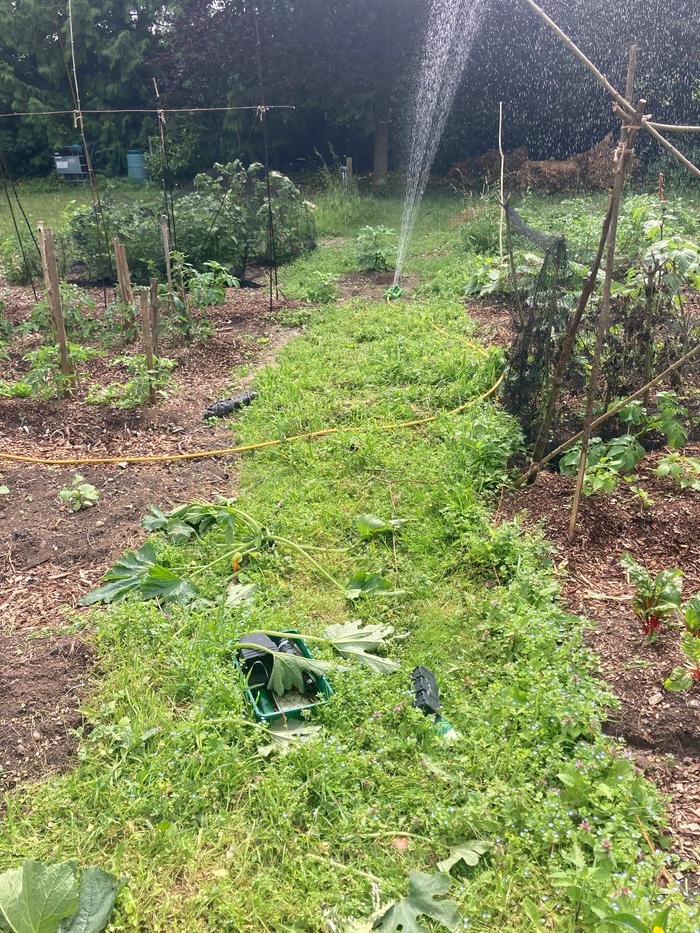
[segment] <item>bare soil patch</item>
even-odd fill
[[[629,605],[632,592],[620,564],[621,553],[628,552],[653,572],[672,567],[684,570],[684,599],[688,599],[700,590],[700,553],[696,547],[700,520],[700,493],[681,490],[667,480],[658,478],[651,472],[663,452],[652,452],[639,464],[639,484],[656,502],[651,512],[641,509],[638,498],[623,484],[616,493],[583,499],[578,536],[573,543],[568,542],[567,532],[573,488],[572,479],[543,471],[532,486],[517,491],[503,504],[502,515],[509,519],[519,513],[528,527],[539,526],[556,548],[556,559],[562,566],[563,597],[571,609],[595,623],[586,640],[599,657],[603,674],[620,702],[612,712],[607,727],[611,734],[625,737],[639,764],[670,797],[670,821],[679,852],[686,858],[700,858],[700,689],[681,694],[667,693],[661,685],[674,666],[684,663],[680,647],[681,627],[667,626],[656,644],[645,644],[640,624]],[[685,452],[697,457],[699,448],[687,447]]]
[[[24,633],[16,631],[0,632],[0,652],[2,673],[0,677],[0,791],[10,789],[22,780],[34,780],[45,770],[63,770],[74,752],[76,743],[75,731],[81,723],[79,708],[80,694],[86,683],[92,657],[91,646],[77,638],[51,637],[28,640]]]
[[[514,332],[511,311],[504,302],[488,302],[483,300],[478,302],[470,303],[468,309],[469,318],[478,323],[478,336],[485,344],[495,345],[505,349],[510,348],[514,338]]]
[[[385,292],[394,282],[394,271],[366,271],[364,272],[348,272],[341,275],[336,284],[338,300],[343,301],[358,299],[364,299],[374,301],[382,300]],[[418,280],[418,274],[407,274],[402,276],[401,283],[404,293],[408,293]]]
[[[82,594],[94,587],[103,573],[125,549],[139,546],[145,537],[140,521],[150,503],[166,509],[177,503],[236,492],[237,470],[235,459],[225,457],[179,462],[69,466],[51,466],[0,461],[0,482],[10,488],[10,495],[0,497],[0,791],[26,777],[34,779],[45,769],[60,769],[69,761],[75,746],[70,733],[80,723],[79,698],[90,664],[90,645],[50,631],[66,624]],[[164,341],[160,354],[177,360],[172,396],[153,407],[128,411],[84,402],[85,383],[119,381],[110,362],[123,348],[91,363],[74,397],[57,400],[0,399],[0,451],[38,457],[62,458],[139,456],[222,448],[236,444],[230,420],[203,423],[203,411],[212,400],[242,392],[250,386],[254,370],[272,361],[277,350],[298,332],[279,323],[279,312],[295,305],[291,302],[275,301],[271,315],[265,289],[230,289],[225,305],[206,310],[215,332],[207,344],[187,344],[179,338]],[[57,496],[78,471],[102,493],[98,506],[72,514],[60,505]],[[25,318],[34,301],[28,290],[12,289],[7,307],[15,323]],[[9,360],[9,372],[22,372],[21,346]],[[142,352],[136,344],[125,352]]]

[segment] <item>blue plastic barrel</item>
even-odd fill
[[[140,183],[144,183],[147,178],[144,150],[138,149],[127,150],[127,169],[129,178]]]

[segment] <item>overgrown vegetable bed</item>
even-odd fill
[[[496,492],[520,437],[515,423],[488,400],[413,432],[367,430],[378,424],[454,408],[490,387],[503,366],[497,350],[484,357],[469,344],[470,329],[459,303],[424,299],[396,309],[380,303],[328,309],[256,382],[260,397],[236,425],[244,443],[340,425],[342,433],[312,444],[291,443],[251,455],[244,463],[241,508],[286,537],[323,549],[314,554],[337,580],[361,571],[381,573],[402,596],[348,602],[338,588],[287,549],[266,548],[238,572],[237,582],[258,584],[253,603],[227,608],[223,597],[235,568],[218,558],[228,547],[222,530],[175,545],[153,538],[159,561],[179,576],[195,579],[204,602],[165,607],[135,598],[92,614],[100,668],[75,771],[10,797],[0,845],[0,863],[31,856],[52,861],[73,857],[129,877],[113,916],[112,930],[359,930],[376,909],[386,930],[398,916],[418,916],[415,897],[387,915],[390,902],[407,894],[411,869],[432,875],[454,847],[470,844],[432,889],[454,901],[454,914],[442,903],[442,920],[481,930],[572,929],[617,929],[614,918],[625,913],[638,929],[650,929],[666,901],[676,905],[667,929],[693,931],[692,911],[659,885],[659,855],[650,851],[644,836],[658,837],[662,801],[617,742],[600,735],[608,698],[581,643],[582,623],[561,608],[545,545],[509,523],[492,526]],[[386,676],[317,648],[317,656],[332,663],[333,696],[318,712],[322,733],[283,756],[263,759],[257,750],[267,735],[253,720],[232,662],[239,636],[256,629],[295,630],[321,635],[328,625],[353,620],[395,627],[389,651],[401,670]],[[444,711],[460,737],[447,744],[411,703],[409,672],[419,663],[437,671]],[[406,522],[392,534],[365,541],[353,530],[353,519],[362,512]]]

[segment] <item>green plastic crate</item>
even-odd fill
[[[303,696],[295,692],[286,694],[278,698],[266,687],[250,688],[237,656],[234,654],[234,663],[241,679],[247,699],[259,721],[270,723],[283,719],[298,719],[302,713],[312,710],[327,702],[334,692],[325,675],[315,675],[309,672],[309,676],[315,681],[320,696],[309,702],[299,703],[294,698]],[[312,659],[313,655],[304,641],[298,638],[292,638],[304,657]],[[295,636],[299,634],[297,630],[285,630],[286,635]],[[281,638],[271,637],[273,642],[278,643]]]

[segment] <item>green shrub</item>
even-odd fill
[[[60,367],[60,351],[58,345],[44,345],[24,355],[23,360],[29,363],[29,369],[22,379],[15,382],[0,380],[0,397],[15,398],[35,397],[47,400],[61,395],[72,384],[72,378],[63,374]],[[68,359],[75,374],[80,365],[100,355],[100,351],[80,345],[68,343]]]
[[[359,268],[364,271],[386,271],[394,261],[396,252],[395,235],[393,230],[383,226],[374,227],[366,225],[362,228],[356,240],[356,257]]]
[[[37,278],[41,273],[41,261],[38,253],[28,236],[22,239],[26,257],[26,261],[15,237],[7,238],[0,242],[0,265],[2,272],[10,283],[24,285],[29,284],[30,277],[27,271],[27,264],[32,277]]]
[[[311,273],[310,280],[306,285],[304,291],[304,296],[306,300],[313,303],[328,304],[334,301],[337,296],[333,275],[316,270]]]
[[[93,335],[96,330],[100,329],[100,324],[92,317],[96,307],[94,299],[87,292],[72,284],[61,283],[59,288],[65,328],[68,337],[78,340],[82,340]],[[48,299],[45,297],[32,307],[29,329],[44,332],[52,331],[53,325],[52,315]]]
[[[460,229],[460,239],[466,251],[484,255],[496,254],[499,247],[499,221],[498,212],[492,205],[488,203],[470,212],[468,218]]]
[[[106,387],[90,387],[86,399],[87,403],[113,405],[119,408],[129,410],[136,408],[148,402],[150,388],[153,387],[157,396],[161,398],[167,397],[170,378],[170,374],[177,364],[174,360],[161,357],[153,357],[153,370],[148,370],[145,354],[115,358],[112,363],[125,367],[129,378],[123,383],[113,383]]]
[[[184,260],[184,255],[177,253],[179,274],[182,274],[188,292],[197,307],[205,307],[223,305],[226,299],[226,288],[239,286],[239,280],[230,274],[223,265],[213,260],[204,262],[202,267],[207,271],[199,272]]]
[[[174,208],[178,250],[196,270],[202,270],[207,261],[217,261],[230,274],[241,279],[250,262],[267,262],[269,248],[268,239],[269,217],[264,166],[255,162],[246,169],[239,160],[225,165],[216,164],[212,172],[195,177],[195,191],[178,198]],[[117,235],[123,241],[133,280],[144,284],[152,275],[163,277],[165,270],[159,221],[160,209],[142,204],[117,204],[106,202],[103,208],[110,238]],[[270,172],[271,206],[276,260],[285,261],[315,246],[315,228],[310,206],[290,179],[278,172]],[[100,259],[97,247],[96,216],[92,207],[75,212],[68,226],[78,255],[92,276],[100,275]]]

